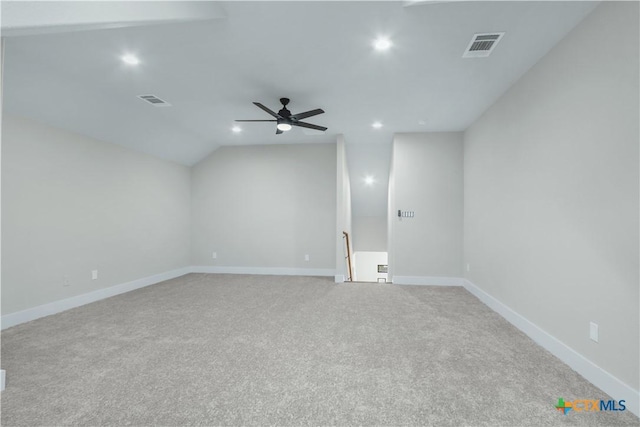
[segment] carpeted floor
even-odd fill
[[[609,398],[461,288],[367,284],[335,284],[326,278],[192,274],[2,331],[2,367],[7,370],[7,388],[2,394],[2,425],[118,425],[506,425],[638,425],[640,420],[628,412],[562,413],[553,408],[559,397],[598,399]]]

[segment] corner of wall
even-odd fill
[[[625,401],[629,411],[640,416],[640,392],[629,386],[579,353],[532,322],[480,288],[467,279],[461,279],[462,284],[466,290],[533,340],[596,386],[615,399]]]

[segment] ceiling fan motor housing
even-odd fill
[[[277,113],[284,118],[288,119],[291,115],[291,113],[288,109],[284,108]]]
[[[277,113],[281,116],[288,119],[291,115],[291,113],[286,107],[290,101],[289,98],[280,98],[280,101],[284,107]],[[286,122],[289,123],[289,121]]]

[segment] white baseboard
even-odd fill
[[[418,285],[441,286],[462,286],[463,279],[454,277],[421,276],[400,276],[394,275],[392,281],[393,284],[402,285]]]
[[[628,410],[636,415],[640,416],[640,392],[627,385],[536,325],[466,279],[449,277],[401,276],[393,276],[393,283],[403,285],[462,286],[481,301],[527,335],[537,343],[557,357],[589,381],[617,400],[625,400]],[[182,276],[189,273],[215,273],[271,275],[333,276],[336,283],[344,282],[344,275],[335,275],[335,270],[324,269],[273,268],[238,267],[194,266],[174,270],[106,288],[10,314],[1,317],[1,328],[3,329],[113,296]],[[0,390],[4,389],[5,381],[5,371],[0,369]]]
[[[0,391],[2,391],[5,389],[6,381],[6,371],[4,370],[0,370]]]
[[[580,354],[530,321],[484,291],[468,280],[462,279],[465,289],[475,296],[486,305],[502,316],[508,321],[527,335],[538,344],[550,352],[586,379],[616,400],[625,400],[627,409],[636,415],[640,417],[640,392],[627,385]]]
[[[344,283],[345,281],[345,276],[341,274],[339,275],[335,275],[334,278],[334,282],[337,283]]]
[[[190,266],[182,268],[117,285],[100,289],[95,291],[38,306],[32,308],[2,316],[0,321],[2,330],[16,325],[54,314],[100,300],[137,289],[151,285],[187,274],[191,272]]]
[[[229,274],[267,275],[284,275],[307,276],[324,276],[335,277],[335,269],[312,269],[279,267],[242,267],[220,266],[191,266],[191,273],[206,273]]]
[[[1,330],[23,323],[71,309],[103,299],[168,280],[191,273],[216,273],[239,274],[274,275],[324,276],[335,277],[335,270],[329,269],[272,268],[238,267],[196,266],[190,266],[151,276],[125,283],[101,289],[88,293],[53,302],[5,315],[0,318]]]

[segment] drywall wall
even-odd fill
[[[386,216],[353,216],[353,241],[354,251],[362,251],[387,252],[387,220]]]
[[[387,252],[363,251],[357,251],[353,253],[354,265],[354,281],[365,282],[382,282],[384,283],[388,281],[388,277],[387,273],[382,273],[378,272],[378,265],[388,265],[388,257]]]
[[[365,135],[351,135],[354,141],[350,140],[346,147],[347,158],[349,165],[349,172],[351,179],[352,210],[353,216],[374,217],[382,217],[386,216],[387,202],[388,182],[392,144],[391,138],[383,143],[369,141]]]
[[[2,314],[5,315],[48,303],[176,269],[189,265],[190,175],[187,167],[29,120],[4,114],[2,131]],[[98,279],[92,281],[92,270],[98,270]]]
[[[390,206],[390,246],[393,277],[401,276],[424,277],[460,277],[462,273],[463,235],[463,134],[459,132],[449,133],[416,133],[396,134],[393,141],[392,174],[390,181],[390,190],[394,195]],[[398,218],[396,210],[415,211],[414,218]]]
[[[4,71],[4,47],[5,39],[0,36],[0,192],[1,194],[2,172],[2,139],[1,135],[2,131],[3,105],[3,93]],[[2,243],[0,237],[0,312],[2,312],[2,296],[1,298],[2,280]],[[1,210],[2,201],[0,196],[0,236],[2,236],[1,224],[2,208]],[[4,389],[4,384],[1,384],[0,390]],[[3,375],[4,371],[0,371],[0,375]]]
[[[350,277],[348,269],[348,264],[346,260],[347,253],[346,238],[342,232],[348,233],[351,252],[353,247],[352,240],[352,217],[351,200],[350,177],[344,137],[342,134],[337,137],[336,156],[337,165],[336,170],[336,201],[337,207],[336,212],[337,216],[336,223],[336,271],[335,278],[336,282],[342,282]]]
[[[336,259],[336,144],[306,144],[296,145],[225,146],[220,148],[192,168],[192,263],[197,266],[312,269],[327,269],[332,277],[335,273]],[[305,261],[305,254],[309,254],[309,261]],[[213,251],[218,256],[212,259]]]
[[[393,279],[395,260],[394,241],[394,231],[395,221],[398,221],[394,211],[395,207],[395,181],[394,177],[395,173],[393,150],[393,143],[392,145],[392,152],[390,156],[390,164],[388,180],[387,212],[387,246],[388,266],[387,281],[392,283]]]
[[[492,106],[465,134],[465,261],[470,268],[465,277],[483,290],[636,390],[639,386],[639,231],[638,227],[639,167],[638,2],[604,2]],[[589,340],[590,321],[599,323],[599,343]]]

